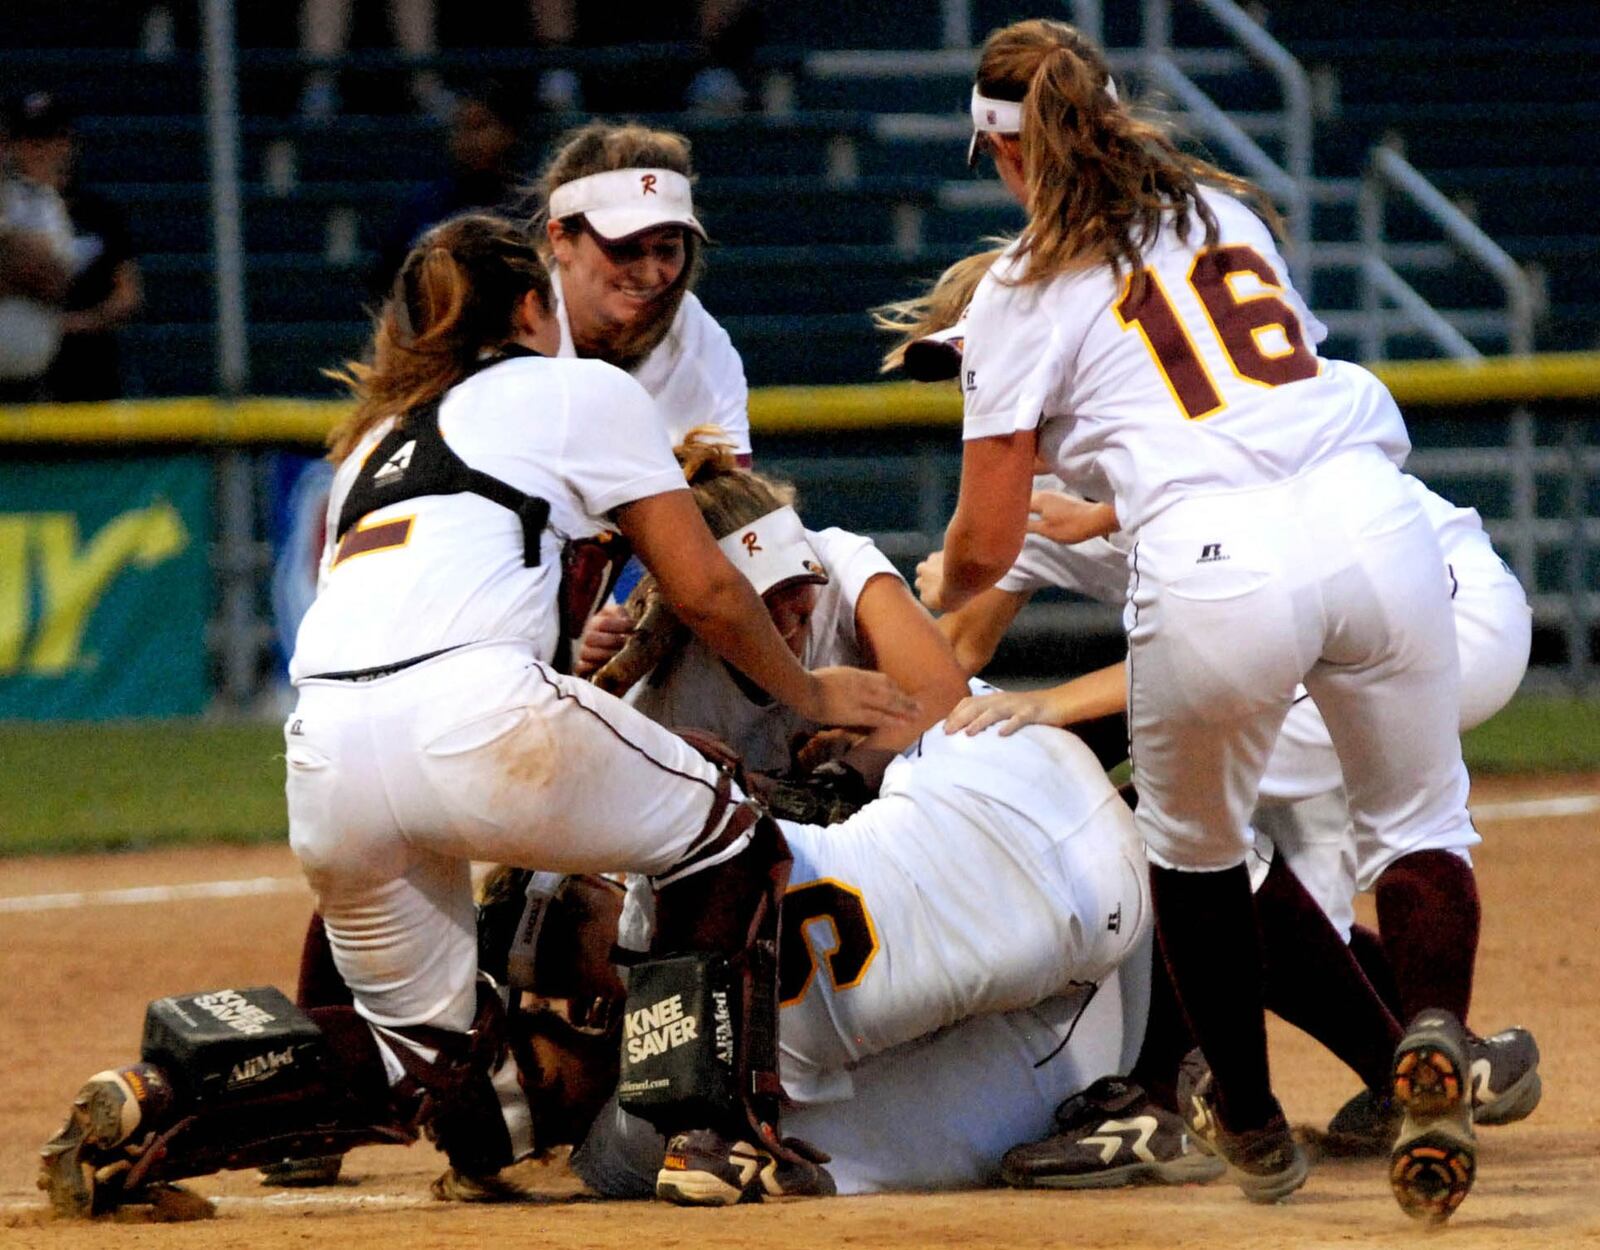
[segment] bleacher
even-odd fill
[[[880,348],[865,317],[869,306],[913,293],[986,235],[1016,227],[1018,215],[996,186],[966,174],[962,109],[975,54],[945,48],[940,5],[901,15],[831,0],[771,7],[764,106],[738,116],[661,115],[650,120],[685,131],[694,141],[703,216],[718,242],[700,292],[742,350],[752,384],[871,381]],[[1373,143],[1397,135],[1409,158],[1521,262],[1540,267],[1550,298],[1536,341],[1544,349],[1592,347],[1600,338],[1600,235],[1586,209],[1594,180],[1589,123],[1600,116],[1600,89],[1584,66],[1600,45],[1600,5],[1566,2],[1528,8],[1467,2],[1426,8],[1385,0],[1355,10],[1293,4],[1270,5],[1267,27],[1315,73],[1318,101],[1314,172],[1328,192],[1315,197],[1313,237],[1320,241],[1354,238],[1354,186]],[[371,251],[395,211],[443,162],[438,124],[399,112],[350,112],[319,124],[300,120],[291,107],[300,72],[292,49],[245,47],[241,55],[242,155],[251,389],[259,393],[326,394],[317,370],[360,346]],[[85,179],[128,207],[146,273],[147,311],[126,333],[133,394],[203,393],[213,389],[210,210],[199,56],[190,49],[145,56],[134,20],[95,27],[101,49],[65,51],[88,27],[64,11],[30,4],[0,61],[6,82],[63,90],[81,111]],[[1188,6],[1176,5],[1172,35],[1196,81],[1277,159],[1282,151],[1268,113],[1274,87]],[[1397,213],[1391,237],[1407,277],[1424,297],[1449,307],[1495,300],[1494,284],[1441,250],[1422,222]],[[1335,354],[1360,354],[1351,326],[1360,304],[1354,273],[1336,247],[1313,256],[1313,300],[1335,325]],[[1106,36],[1123,77],[1140,86],[1135,6],[1106,6]],[[502,48],[483,58],[456,48],[441,60],[448,76],[487,59],[502,77],[536,61]],[[530,173],[549,140],[577,116],[538,114],[527,138]],[[1010,7],[980,1],[970,6],[973,37],[1014,14]],[[376,82],[394,63],[360,52]],[[1427,341],[1401,338],[1396,345],[1427,354]],[[1483,350],[1505,350],[1486,335]]]

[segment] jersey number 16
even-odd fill
[[[1317,376],[1319,361],[1307,345],[1295,311],[1275,293],[1283,289],[1272,267],[1256,250],[1242,244],[1201,249],[1191,266],[1187,278],[1236,376],[1251,383],[1270,387]],[[1222,395],[1154,270],[1145,268],[1130,276],[1127,289],[1113,309],[1122,328],[1136,327],[1175,399],[1189,420],[1205,419],[1225,406]],[[1235,278],[1253,274],[1263,289],[1242,294],[1233,284]]]

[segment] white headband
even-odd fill
[[[974,84],[969,105],[974,134],[969,147],[968,161],[970,166],[977,158],[977,135],[985,133],[1008,135],[1020,134],[1022,122],[1022,102],[995,99],[983,95]],[[1105,89],[1107,95],[1114,102],[1119,99],[1114,81],[1108,77]]]
[[[803,524],[792,507],[783,506],[732,532],[718,540],[718,547],[752,584],[758,594],[797,582],[828,583],[828,574],[806,536]]]
[[[656,168],[627,168],[590,175],[563,184],[550,193],[549,216],[556,220],[581,214],[596,233],[612,242],[660,225],[678,224],[705,238],[705,231],[694,215],[690,179],[675,171]]]

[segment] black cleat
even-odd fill
[[[1116,1077],[1104,1077],[1062,1103],[1055,1112],[1057,1133],[1040,1141],[1017,1146],[1006,1153],[1001,1164],[1002,1179],[1011,1186],[1068,1189],[1111,1188],[1136,1185],[1200,1183],[1214,1179],[1226,1169],[1221,1160],[1198,1148],[1182,1118],[1154,1103],[1138,1084]]]
[[[1542,1093],[1542,1084],[1538,1069],[1540,1053],[1533,1035],[1526,1029],[1514,1027],[1488,1037],[1469,1036],[1467,1043],[1474,1125],[1503,1125],[1524,1119],[1538,1106]]]
[[[758,1201],[765,1197],[797,1197],[830,1196],[837,1191],[832,1177],[822,1165],[790,1150],[786,1158],[746,1141],[731,1141],[713,1130],[705,1129],[675,1134],[669,1141],[656,1184],[657,1197],[681,1206],[723,1206]]]
[[[1180,1109],[1196,1140],[1225,1162],[1229,1178],[1239,1185],[1247,1200],[1264,1205],[1282,1201],[1305,1183],[1309,1170],[1308,1161],[1279,1108],[1265,1125],[1238,1133],[1224,1126],[1216,1114],[1212,1074],[1199,1050],[1192,1051],[1179,1070],[1178,1093]]]
[[[1393,1095],[1405,1114],[1391,1153],[1390,1184],[1398,1203],[1407,1214],[1434,1224],[1445,1221],[1467,1196],[1475,1177],[1476,1153],[1468,1061],[1468,1038],[1459,1021],[1448,1011],[1430,1008],[1416,1015],[1397,1049],[1393,1068]]]
[[[1387,1157],[1397,1136],[1404,1113],[1389,1092],[1363,1089],[1347,1101],[1333,1117],[1319,1146],[1328,1157],[1373,1158]]]

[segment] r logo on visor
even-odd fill
[[[757,531],[751,530],[741,535],[741,541],[749,555],[753,558],[757,552],[764,550],[759,544]]]
[[[641,175],[641,196],[654,194],[658,194],[656,189],[657,175],[648,173]]]

